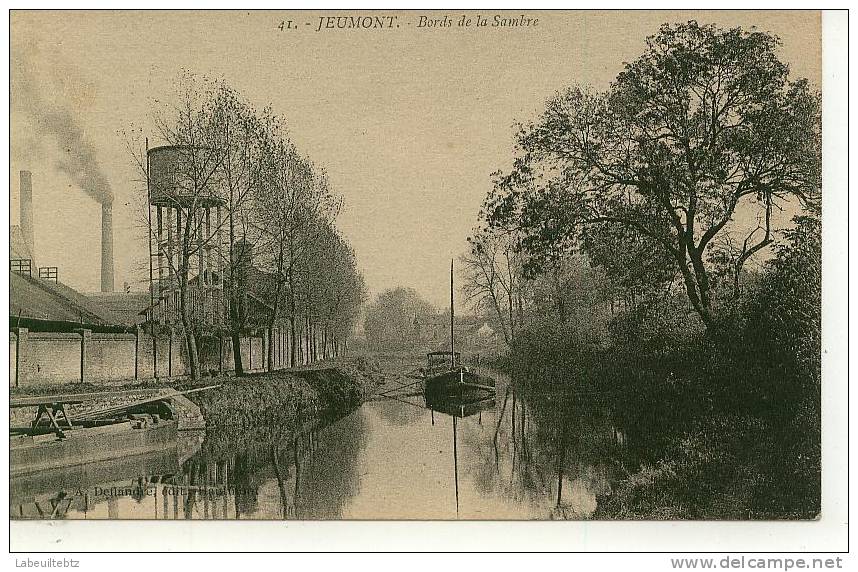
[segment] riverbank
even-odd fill
[[[284,412],[292,412],[286,417],[329,415],[354,409],[384,382],[384,375],[378,366],[364,357],[317,364],[301,368],[248,375],[237,378],[228,376],[204,378],[196,381],[187,379],[164,379],[102,384],[85,383],[62,385],[48,384],[9,389],[11,397],[105,393],[105,399],[68,406],[67,410],[72,419],[79,411],[122,405],[124,399],[130,402],[152,394],[160,390],[188,391],[214,386],[209,390],[190,393],[187,397],[202,410],[207,428],[214,431],[230,428],[236,430],[283,421]],[[18,408],[10,410],[10,422],[28,422],[36,409]]]
[[[795,400],[786,399],[787,378],[780,378],[782,386],[769,385],[774,377],[755,356],[743,354],[729,344],[699,334],[680,342],[662,337],[654,348],[636,340],[632,343],[590,344],[550,331],[527,332],[506,358],[498,361],[524,396],[554,395],[569,402],[568,415],[575,418],[593,416],[592,407],[599,407],[626,436],[620,465],[622,477],[598,496],[597,508],[590,518],[610,520],[746,519],[817,519],[819,512],[819,416],[810,392],[794,392]]]
[[[334,367],[264,373],[238,378],[226,378],[220,387],[213,390],[192,394],[188,397],[201,408],[209,428],[215,430],[228,428],[238,430],[279,423],[298,417],[314,416],[347,411],[358,406],[377,385],[375,379],[353,368],[349,369],[341,367]]]

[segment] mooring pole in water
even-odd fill
[[[565,424],[561,424],[561,431],[560,448],[558,464],[558,493],[556,506],[560,508],[562,497],[562,487],[563,465],[565,461],[565,446],[566,428]]]
[[[452,416],[453,422],[453,434],[454,456],[454,473],[455,489],[456,511],[457,517],[459,513],[459,497],[458,478],[457,455],[457,421],[455,416]]]

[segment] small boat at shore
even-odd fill
[[[38,473],[44,471],[103,461],[120,457],[125,458],[176,447],[177,437],[177,423],[174,419],[164,420],[151,420],[135,419],[88,427],[65,429],[62,437],[49,433],[30,435],[14,435],[10,437],[10,476]]]
[[[38,406],[36,417],[28,427],[10,427],[10,476],[30,474],[150,453],[176,447],[178,432],[178,422],[175,411],[162,394],[130,404],[94,412],[85,417],[72,419],[65,414],[65,404],[82,402],[72,396],[65,398],[57,396],[15,399],[13,407]]]

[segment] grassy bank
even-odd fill
[[[91,383],[30,385],[9,390],[13,397],[118,391],[173,389],[184,391],[216,385],[221,387],[205,391],[191,393],[187,396],[200,407],[207,424],[207,441],[225,446],[234,446],[244,441],[264,440],[283,433],[292,434],[303,426],[316,420],[341,416],[357,407],[374,391],[384,383],[384,374],[376,363],[365,358],[355,358],[322,363],[291,370],[252,374],[238,378],[226,376],[205,378],[197,381],[186,379],[132,381],[116,383]]]
[[[227,378],[218,389],[191,394],[189,398],[199,405],[205,416],[208,427],[213,429],[228,428],[244,429],[305,415],[347,411],[358,406],[375,385],[372,378],[356,371],[339,368],[319,368],[258,374],[239,378]]]
[[[269,443],[273,439],[290,438],[313,424],[339,418],[359,406],[383,381],[371,365],[361,360],[344,360],[334,364],[327,363],[299,369],[249,375],[244,377],[223,379],[221,387],[208,391],[191,394],[187,396],[200,407],[206,421],[207,430],[205,447],[208,453],[232,450],[239,446],[250,446],[256,443]]]
[[[750,319],[726,324],[721,332],[708,332],[698,323],[690,322],[683,306],[660,305],[617,316],[611,324],[609,339],[593,344],[579,335],[574,325],[548,325],[522,333],[503,364],[522,391],[536,394],[559,390],[601,395],[613,421],[629,435],[625,473],[600,499],[594,519],[816,519],[820,509],[820,426],[818,358],[808,366],[798,360],[804,355],[817,355],[810,350],[796,349],[773,334],[761,335]],[[792,335],[798,344],[813,338]]]

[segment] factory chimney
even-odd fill
[[[112,203],[106,202],[102,204],[102,241],[101,264],[101,291],[105,293],[114,292],[114,272],[113,249],[112,207]]]
[[[31,259],[34,259],[34,239],[33,216],[32,191],[32,177],[30,171],[22,170],[20,174],[20,227],[25,243],[30,255]],[[32,267],[36,267],[35,260],[31,260]]]

